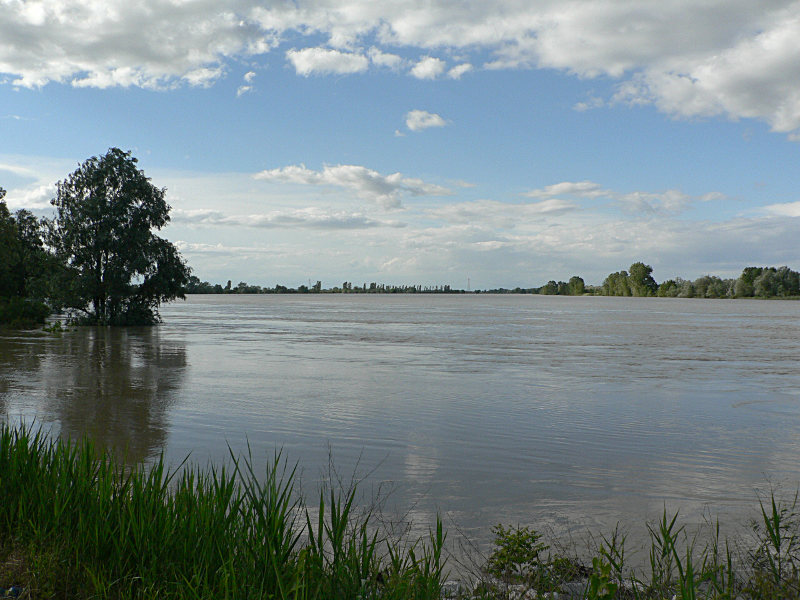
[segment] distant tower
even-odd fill
[[[468,276],[467,291],[468,293],[470,290],[470,279]]]

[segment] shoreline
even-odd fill
[[[171,597],[226,597],[234,587],[240,591],[228,597],[299,597],[450,598],[530,598],[559,592],[563,597],[616,598],[708,597],[781,598],[800,593],[800,511],[797,496],[787,501],[773,495],[758,500],[762,516],[751,541],[722,538],[719,523],[709,522],[705,538],[681,525],[678,513],[665,512],[657,522],[647,524],[651,539],[649,569],[631,569],[621,529],[597,537],[593,555],[581,561],[575,547],[563,546],[529,527],[496,525],[493,548],[482,565],[473,564],[472,583],[455,582],[448,577],[447,534],[439,518],[425,537],[412,538],[386,530],[375,512],[361,510],[355,502],[355,487],[319,490],[318,499],[307,506],[294,490],[296,469],[277,451],[263,475],[255,475],[251,456],[233,457],[230,466],[209,465],[205,470],[189,464],[180,473],[167,470],[161,460],[149,467],[125,467],[112,454],[96,449],[88,439],[71,445],[30,428],[0,426],[0,587],[17,586],[24,598],[63,593],[73,597],[138,597],[145,592]]]

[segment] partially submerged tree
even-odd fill
[[[4,200],[6,191],[0,187],[0,326],[23,327],[32,327],[43,322],[51,310],[41,301],[47,296],[47,284],[49,271],[54,267],[54,260],[44,249],[42,241],[42,225],[29,211],[19,210],[15,214],[10,213]]]
[[[90,158],[64,180],[58,183],[56,197],[50,202],[56,207],[57,213],[51,228],[50,240],[57,253],[66,264],[70,274],[62,292],[64,306],[84,312],[86,323],[122,325],[155,323],[159,320],[158,307],[161,302],[183,297],[190,271],[175,247],[169,242],[155,235],[152,230],[160,230],[169,220],[169,206],[165,200],[165,189],[156,188],[136,165],[137,159],[117,148],[111,148],[104,156]]]

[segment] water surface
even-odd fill
[[[329,454],[342,475],[366,475],[365,490],[392,487],[389,503],[426,528],[438,511],[469,535],[483,540],[496,522],[603,531],[620,521],[637,524],[675,507],[690,522],[701,520],[704,509],[736,521],[753,514],[756,490],[776,481],[792,489],[800,480],[800,305],[796,302],[468,295],[268,295],[264,296],[197,296],[163,307],[164,324],[154,328],[83,328],[60,335],[0,332],[0,414],[32,420],[72,437],[88,432],[103,444],[126,451],[131,460],[149,460],[162,451],[175,464],[189,452],[196,463],[225,460],[229,444],[238,452],[249,442],[259,461],[279,448],[301,467],[304,487],[312,489],[327,469]]]

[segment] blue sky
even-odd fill
[[[201,280],[293,285],[320,279],[327,288],[342,281],[437,284],[459,287],[534,286],[578,274],[591,284],[639,259],[653,266],[656,280],[712,274],[735,276],[746,265],[800,265],[800,2],[578,0],[574,2],[366,1],[141,0],[134,4],[113,0],[0,0],[0,185],[8,190],[8,206],[47,214],[55,185],[82,161],[113,146],[132,151],[153,183],[166,188],[173,219],[162,235],[176,243]]]

